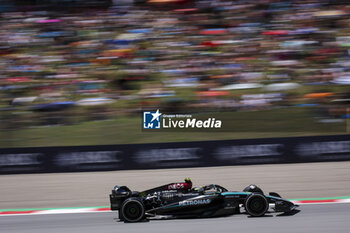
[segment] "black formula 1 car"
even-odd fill
[[[126,222],[139,222],[151,217],[162,216],[173,218],[211,217],[225,216],[240,213],[240,207],[244,207],[245,211],[248,215],[256,217],[263,216],[269,209],[270,204],[274,212],[281,212],[288,213],[294,211],[298,205],[280,197],[280,195],[274,192],[270,192],[269,195],[264,194],[260,188],[255,185],[250,185],[241,192],[229,191],[225,188],[216,184],[207,185],[199,188],[183,189],[183,183],[172,183],[140,192],[131,191],[127,186],[115,186],[110,195],[111,210],[118,210],[120,220]],[[169,187],[175,187],[175,189],[169,189]]]

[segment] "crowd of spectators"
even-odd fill
[[[4,120],[13,119],[45,118],[45,122],[73,123],[69,120],[59,121],[77,113],[91,119],[102,119],[120,114],[127,114],[143,107],[148,108],[162,105],[166,107],[177,106],[179,111],[198,111],[211,109],[240,110],[265,109],[280,106],[308,106],[337,101],[343,104],[350,100],[344,91],[350,83],[350,16],[350,6],[347,1],[293,0],[280,1],[272,0],[246,0],[222,1],[198,1],[185,8],[178,4],[176,8],[157,4],[116,6],[101,10],[66,11],[45,10],[1,13],[0,22],[0,112]],[[346,117],[346,111],[334,111],[337,115]],[[318,91],[307,92],[308,88],[318,86]]]

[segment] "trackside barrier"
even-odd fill
[[[55,147],[15,148],[6,148],[0,149],[0,174],[43,173],[70,172],[145,169],[221,166],[230,165],[261,164],[296,163],[313,162],[341,161],[350,160],[350,135],[336,135],[330,136],[297,137],[231,140],[196,142],[166,143],[137,144],[115,145],[85,146]]]

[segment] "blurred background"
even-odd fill
[[[118,144],[125,143],[187,141],[334,134],[346,134],[350,125],[345,124],[350,115],[350,6],[347,0],[229,0],[83,0],[0,0],[0,147]],[[221,118],[228,130],[221,132],[149,132],[142,132],[141,127],[141,110],[159,108],[162,112],[187,113]]]

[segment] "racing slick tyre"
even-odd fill
[[[119,216],[120,219],[125,222],[137,222],[143,220],[145,216],[145,210],[144,206],[142,202],[139,198],[133,197],[126,199],[122,204],[120,209]]]
[[[246,198],[244,205],[246,212],[250,215],[256,217],[263,216],[267,211],[269,207],[269,204],[267,200],[264,195],[257,193],[253,193]]]

